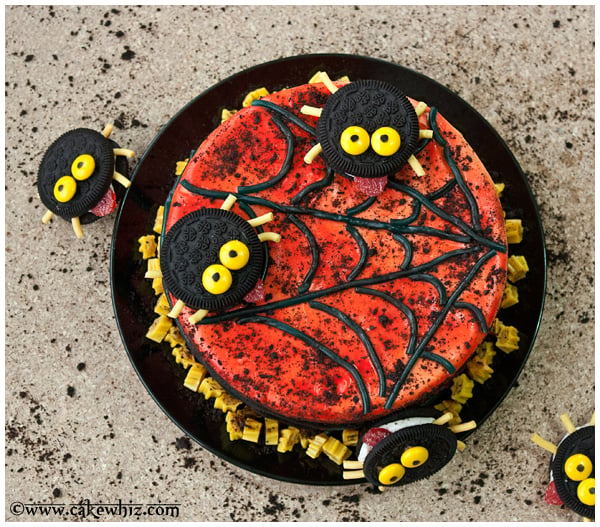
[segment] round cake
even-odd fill
[[[263,96],[230,116],[194,152],[166,202],[159,257],[164,287],[189,349],[226,391],[264,415],[318,429],[333,429],[391,418],[404,409],[425,405],[459,373],[488,332],[502,301],[507,271],[506,235],[503,214],[493,181],[466,139],[434,108],[405,96],[394,87],[370,80],[347,83],[310,83]]]

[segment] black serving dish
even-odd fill
[[[489,381],[475,387],[475,397],[464,406],[461,416],[464,421],[474,419],[480,426],[510,392],[530,353],[541,321],[546,285],[546,260],[543,232],[536,203],[521,168],[499,135],[473,108],[448,89],[425,76],[400,66],[373,58],[336,54],[320,54],[293,57],[255,66],[228,78],[200,94],[171,119],[149,146],[132,173],[132,183],[120,205],[112,242],[110,273],[115,316],[126,351],[142,383],[160,407],[182,431],[214,454],[244,469],[272,478],[304,484],[339,485],[350,483],[342,478],[342,469],[322,456],[314,461],[302,452],[278,454],[274,447],[263,447],[243,441],[230,442],[226,433],[223,412],[213,409],[211,402],[183,387],[186,371],[174,361],[167,344],[158,345],[144,337],[155,316],[153,309],[156,299],[149,280],[144,279],[145,266],[138,251],[138,237],[151,233],[157,208],[164,203],[175,180],[175,163],[186,158],[219,123],[221,108],[239,108],[245,93],[264,85],[271,91],[307,82],[318,70],[327,71],[332,79],[346,74],[352,79],[378,79],[396,84],[407,94],[437,108],[465,137],[482,160],[495,181],[506,185],[502,200],[508,218],[522,218],[525,229],[524,241],[516,251],[526,257],[531,270],[526,279],[519,283],[520,303],[500,313],[503,323],[517,326],[521,338],[520,348],[509,355],[498,351],[493,364],[495,373]],[[464,440],[469,433],[458,437]]]

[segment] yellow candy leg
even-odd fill
[[[113,130],[113,125],[112,123],[108,123],[104,128],[101,133],[105,138],[108,138],[111,134]]]
[[[307,164],[311,164],[317,156],[321,154],[322,150],[320,143],[318,143],[312,147],[307,153],[304,158],[304,162]]]
[[[84,235],[79,218],[80,217],[75,217],[71,219],[72,223],[73,229],[74,230],[76,237],[80,239],[84,237]]]
[[[185,304],[182,300],[178,300],[171,310],[169,311],[168,316],[171,318],[176,318],[178,317],[185,306]]]
[[[318,108],[310,106],[305,105],[300,109],[301,113],[305,115],[309,115],[315,117],[320,117],[322,112],[322,108]]]
[[[560,415],[560,419],[563,425],[568,433],[571,434],[576,431],[576,429],[569,416],[567,413],[565,413]]]
[[[201,320],[208,314],[208,310],[204,309],[200,309],[188,318],[188,321],[193,324],[197,323]]]
[[[115,156],[124,156],[130,158],[131,158],[135,156],[135,152],[129,149],[121,148],[115,148],[114,147],[113,152]]]
[[[536,433],[533,433],[530,437],[532,441],[542,448],[555,455],[557,451],[557,446],[550,442],[544,439]]]
[[[49,223],[52,219],[54,215],[54,213],[48,209],[42,218],[42,223],[45,224]]]
[[[476,424],[475,421],[469,421],[467,422],[451,426],[449,428],[452,432],[456,433],[456,434],[472,430],[476,428]]]
[[[131,183],[125,176],[120,173],[116,171],[114,171],[113,175],[113,179],[122,185],[123,187],[128,188],[130,187]]]
[[[417,176],[421,177],[425,175],[425,172],[421,165],[417,159],[414,155],[411,155],[408,160],[408,162],[411,167]]]

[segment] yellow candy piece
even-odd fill
[[[152,280],[152,288],[154,289],[155,295],[159,295],[163,293],[164,293],[164,289],[161,276]]]
[[[589,477],[593,470],[593,464],[587,456],[583,454],[573,454],[565,461],[564,470],[567,477],[573,481],[583,481]]]
[[[283,453],[291,451],[295,445],[299,442],[300,436],[300,430],[295,427],[291,426],[287,428],[282,430],[281,430],[278,443],[277,452]]]
[[[159,278],[163,277],[160,269],[160,263],[159,258],[151,258],[147,260],[147,270],[145,274],[145,278],[152,279]]]
[[[246,95],[241,106],[246,107],[250,106],[253,101],[265,96],[269,95],[269,91],[265,87],[261,87],[250,92]]]
[[[158,343],[162,342],[172,325],[171,320],[167,317],[162,315],[156,318],[146,333],[146,337],[151,340]]]
[[[175,173],[176,176],[180,176],[184,171],[188,163],[188,159],[184,159],[186,160],[176,162],[176,166]]]
[[[154,310],[155,313],[161,315],[168,315],[171,309],[165,294],[164,293],[159,296],[159,297],[155,305]]]
[[[429,456],[429,452],[425,447],[421,446],[415,446],[406,450],[402,453],[400,461],[403,466],[407,468],[415,468],[424,464],[428,460]]]
[[[464,373],[453,379],[453,383],[451,389],[451,398],[461,404],[465,404],[473,395],[472,391],[474,386],[474,382]]]
[[[462,409],[462,404],[456,401],[449,399],[450,400],[445,400],[438,404],[433,407],[443,413],[449,412],[452,413],[453,417],[447,424],[451,426],[459,424],[463,421],[459,415]]]
[[[466,366],[469,376],[478,383],[482,384],[492,376],[493,370],[490,366],[496,353],[492,342],[486,341],[480,344],[472,358],[468,361]]]
[[[88,179],[94,172],[95,168],[95,160],[91,155],[87,154],[82,154],[76,158],[73,162],[71,166],[71,174],[76,180],[81,181]]]
[[[185,341],[179,330],[178,326],[172,326],[164,340],[169,343],[171,347],[178,346],[186,347]]]
[[[507,264],[508,274],[508,279],[514,283],[524,278],[529,270],[529,268],[525,257],[512,255],[508,260]]]
[[[308,83],[311,84],[320,83],[324,82],[324,78],[329,78],[326,72],[317,71],[309,80]],[[337,79],[336,82],[343,84],[346,84],[350,82],[350,78],[346,75]]]
[[[493,335],[497,336],[502,330],[502,329],[506,327],[502,321],[498,318],[494,319],[494,320],[490,329],[490,333]]]
[[[269,418],[265,418],[265,445],[277,445],[279,440],[279,424],[277,420]]]
[[[496,342],[496,347],[497,347],[506,353],[509,353],[518,349],[519,345],[520,338],[518,334],[518,330],[513,326],[503,326],[496,334],[497,339]]]
[[[246,266],[250,258],[250,251],[246,244],[238,240],[231,240],[223,245],[220,249],[219,254],[219,259],[222,265],[231,270],[239,270]]]
[[[153,231],[159,234],[161,234],[162,230],[163,219],[164,213],[164,206],[160,206],[157,211],[153,227]]]
[[[323,446],[323,452],[328,458],[336,463],[336,464],[341,465],[346,458],[350,457],[351,453],[350,449],[334,437],[329,437]]]
[[[402,464],[398,463],[392,463],[382,468],[378,475],[379,482],[383,485],[391,485],[401,480],[405,473],[405,468]]]
[[[359,126],[348,126],[342,133],[340,137],[340,145],[345,152],[351,155],[359,155],[365,152],[369,148],[370,140],[368,132],[363,128]]]
[[[329,438],[325,433],[321,433],[309,440],[308,449],[307,447],[306,453],[310,458],[316,459],[322,452],[323,446]]]
[[[202,382],[198,390],[198,392],[204,395],[205,399],[215,398],[223,394],[224,390],[223,389],[216,380],[211,377],[206,377]]]
[[[494,370],[487,364],[483,363],[480,359],[476,358],[472,358],[467,364],[467,370],[469,377],[480,384],[484,383],[491,378]]]
[[[157,247],[156,238],[153,234],[140,237],[138,240],[139,246],[139,252],[142,253],[142,258],[145,260],[152,258],[156,256],[156,251]]]
[[[243,424],[244,418],[235,412],[228,412],[225,419],[226,425],[226,431],[228,432],[230,441],[234,441],[243,438]]]
[[[504,293],[500,308],[505,309],[518,303],[519,300],[517,287],[510,283],[506,283]]]
[[[200,365],[195,365],[190,368],[184,381],[183,386],[195,392],[197,391],[201,383],[205,377],[207,373],[206,369]]]
[[[300,430],[299,437],[299,442],[302,448],[305,449],[309,446],[309,442],[311,438],[309,434],[306,430]]]
[[[349,446],[357,446],[359,438],[359,434],[358,430],[349,429],[345,429],[342,433],[342,441],[344,445]]]
[[[235,411],[242,403],[240,400],[224,392],[215,398],[214,408],[222,411],[225,413],[231,411]]]
[[[386,157],[393,155],[398,151],[401,145],[401,139],[399,133],[394,129],[390,127],[381,127],[374,132],[371,137],[371,146],[376,153],[381,156]]]
[[[196,366],[204,368],[204,366],[197,362],[185,346],[177,346],[172,349],[172,356],[174,357],[177,364],[181,364],[184,369],[186,369],[191,366]]]
[[[477,357],[478,357],[486,364],[491,364],[496,354],[493,343],[489,341],[483,341],[477,348],[475,353]]]
[[[520,243],[523,239],[523,228],[521,219],[505,219],[505,224],[507,239],[508,244],[515,244]]]
[[[251,442],[258,443],[260,432],[262,427],[262,423],[256,419],[250,418],[246,418],[242,434],[242,439]]]
[[[309,84],[313,84],[322,82],[321,79],[321,71],[317,71],[309,80],[308,82]]]
[[[202,285],[208,292],[214,295],[219,295],[228,291],[232,284],[233,280],[231,272],[225,266],[218,264],[214,264],[207,267],[202,274]]]
[[[55,184],[53,191],[54,197],[58,202],[63,203],[69,202],[73,198],[75,194],[77,189],[77,185],[75,180],[72,176],[65,175],[58,179]]]
[[[577,494],[579,501],[585,505],[591,506],[595,506],[595,478],[589,478],[580,482],[577,488]]]
[[[221,113],[221,123],[223,123],[233,115],[237,112],[234,110],[223,109]]]
[[[494,185],[496,193],[499,198],[501,197],[503,192],[505,188],[505,184],[503,183],[495,183]]]

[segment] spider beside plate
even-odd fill
[[[220,124],[220,113],[223,108],[239,108],[245,94],[264,85],[270,91],[305,83],[318,71],[326,71],[333,79],[347,74],[351,80],[377,79],[396,84],[404,93],[439,108],[444,115],[465,137],[482,160],[495,181],[506,184],[502,202],[508,218],[521,218],[525,229],[524,240],[517,250],[527,258],[531,271],[520,285],[520,303],[501,313],[503,322],[518,327],[521,347],[509,355],[498,353],[493,363],[494,375],[485,384],[475,386],[475,396],[463,408],[461,415],[464,421],[475,420],[479,427],[508,394],[528,358],[538,330],[544,302],[546,278],[546,263],[543,233],[535,201],[519,165],[500,137],[474,109],[442,85],[418,73],[381,60],[351,55],[326,54],[291,57],[256,66],[228,78],[199,95],[174,116],[148,147],[134,171],[131,186],[121,204],[115,226],[111,254],[111,281],[114,310],[120,333],[127,353],[144,386],[160,407],[184,433],[221,458],[249,471],[277,479],[306,484],[341,485],[349,482],[342,478],[342,468],[323,457],[312,459],[302,452],[278,454],[275,449],[243,441],[229,442],[222,411],[213,409],[211,402],[183,387],[186,372],[172,357],[168,346],[151,342],[144,336],[155,317],[153,310],[156,299],[149,281],[143,278],[146,268],[138,251],[138,238],[151,232],[157,208],[164,203],[175,180],[175,165],[196,149],[206,136]]]

